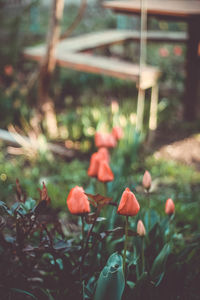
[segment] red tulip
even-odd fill
[[[114,180],[114,176],[107,161],[105,160],[104,160],[100,162],[98,173],[98,180],[103,182],[107,182],[112,181]]]
[[[103,158],[102,154],[101,154],[97,152],[96,152],[94,153],[93,153],[90,160],[90,164],[88,170],[88,176],[95,177],[96,177],[98,173],[99,167],[100,162]]]
[[[110,161],[110,157],[108,149],[105,147],[101,147],[100,149],[99,147],[98,153],[102,155],[103,159],[105,159],[108,163]]]
[[[165,206],[165,213],[169,215],[172,215],[175,211],[175,206],[173,201],[170,197],[169,199],[167,199]]]
[[[137,231],[138,235],[142,236],[141,237],[146,235],[146,231],[143,223],[140,219],[137,224]]]
[[[69,210],[71,214],[79,215],[83,214],[91,212],[90,211],[90,207],[88,199],[88,197],[86,196],[83,188],[78,186],[74,186],[76,187],[72,188],[67,198],[67,205]]]
[[[112,130],[112,134],[115,138],[117,141],[121,139],[123,136],[123,131],[121,127],[114,127]]]
[[[179,56],[183,55],[182,54],[182,48],[179,46],[175,46],[173,49],[173,51],[174,55]]]
[[[135,196],[130,190],[129,188],[126,188],[122,195],[118,208],[117,213],[122,215],[129,216],[136,216],[140,209],[140,206]]]
[[[117,143],[115,137],[111,134],[106,134],[105,137],[105,147],[109,148],[113,148],[116,147]]]
[[[162,48],[159,48],[159,55],[162,57],[168,57],[169,56],[169,52],[167,48],[163,47],[160,47]]]
[[[13,73],[13,67],[11,65],[7,65],[4,67],[4,71],[7,76],[11,76]]]
[[[96,132],[95,135],[95,144],[97,148],[103,147],[110,148],[114,148],[116,145],[116,141],[113,135],[108,133],[104,134],[99,132]]]
[[[149,190],[150,189],[152,180],[151,177],[150,173],[146,170],[144,174],[142,182],[143,186],[146,190]]]

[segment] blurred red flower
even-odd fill
[[[90,164],[88,170],[88,176],[92,177],[96,177],[98,173],[100,161],[103,159],[104,159],[101,153],[96,152],[94,153],[93,153],[90,160]]]
[[[98,132],[96,132],[95,135],[95,144],[97,148],[103,147],[110,148],[114,148],[116,145],[116,140],[113,135],[108,133],[103,133],[105,134]]]
[[[179,46],[175,46],[173,49],[173,51],[174,55],[179,56],[183,55],[182,54],[182,48]]]
[[[7,76],[11,76],[13,73],[13,67],[10,65],[6,65],[4,68],[4,72]]]
[[[163,47],[160,47],[162,48],[159,48],[159,55],[162,57],[168,57],[169,56],[169,52],[167,48]]]
[[[110,157],[108,149],[106,147],[102,147],[98,149],[98,153],[101,154],[104,159],[108,162],[110,161]]]
[[[121,127],[113,127],[112,131],[112,135],[114,136],[117,141],[121,139],[123,136],[123,131]]]
[[[101,161],[100,162],[99,168],[98,172],[98,176],[97,177],[99,181],[103,182],[107,182],[112,181],[114,180],[114,176],[110,167],[107,161],[105,160]]]

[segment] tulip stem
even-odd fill
[[[123,260],[123,269],[125,280],[126,283],[126,254],[127,248],[128,232],[128,216],[126,216],[125,227],[125,238],[124,245]]]
[[[82,267],[84,263],[85,257],[87,253],[89,246],[89,240],[95,225],[98,217],[99,215],[99,210],[97,210],[97,212],[93,222],[87,234],[87,236],[84,249],[83,252],[80,266],[82,269]]]
[[[84,246],[84,217],[85,216],[81,215],[81,229],[82,235],[81,246],[81,250],[83,256]],[[80,281],[82,285],[82,265],[80,265]]]
[[[106,198],[107,194],[107,183],[105,181],[103,184],[103,196],[105,196]]]
[[[151,213],[150,208],[151,210],[150,205],[150,195],[149,190],[147,190],[147,194],[148,208],[148,232],[150,232],[151,222]]]
[[[81,215],[81,225],[82,239],[82,250],[83,252],[84,242],[84,217],[85,216]]]
[[[142,260],[142,275],[144,272],[145,268],[145,264],[144,249],[144,236],[140,237],[142,238],[142,249],[141,253],[142,251],[141,255],[142,257],[141,256]]]

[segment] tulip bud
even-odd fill
[[[143,177],[142,184],[144,188],[148,191],[150,189],[152,180],[151,177],[150,173],[146,170]]]
[[[137,224],[137,231],[138,235],[140,235],[142,237],[146,235],[146,231],[143,223],[140,219]]]
[[[129,216],[136,216],[140,209],[140,206],[135,196],[130,190],[129,188],[126,188],[122,195],[118,208],[117,213],[122,215]]]
[[[111,169],[110,169],[109,165],[107,161],[103,160],[104,161],[101,161],[99,166],[98,175],[97,177],[99,181],[106,182],[112,181],[114,180],[114,176]]]
[[[167,199],[165,206],[165,212],[167,215],[171,215],[175,213],[175,206],[173,201],[170,197],[169,199]]]
[[[112,135],[114,136],[117,141],[121,139],[123,136],[123,131],[121,127],[113,127],[112,131]]]
[[[114,99],[111,103],[111,110],[113,114],[114,114],[118,113],[119,109],[119,105],[117,101],[115,100]]]
[[[103,133],[105,134],[98,132],[96,132],[95,135],[95,144],[97,148],[103,147],[110,148],[114,148],[116,145],[116,141],[115,137],[111,134],[107,133]]]
[[[103,157],[100,153],[96,152],[97,153],[93,153],[90,160],[90,164],[88,170],[88,176],[92,177],[96,177],[98,173],[100,161],[104,158]]]
[[[102,155],[103,159],[107,161],[109,164],[110,158],[109,152],[108,149],[106,147],[102,147],[98,149],[98,153]]]
[[[91,212],[90,211],[90,207],[89,203],[88,198],[85,193],[83,188],[78,186],[74,186],[76,187],[72,188],[67,198],[67,205],[69,210],[71,214],[79,215],[83,214]]]

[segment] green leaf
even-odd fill
[[[15,202],[11,207],[11,211],[14,213],[20,206],[20,203],[19,202]]]
[[[95,294],[94,300],[108,300],[110,299],[121,300],[122,294],[124,290],[125,284],[124,276],[122,266],[122,258],[119,254],[115,253],[113,254],[112,254],[108,260],[106,265],[100,274],[99,278],[97,282],[97,286]]]
[[[127,285],[132,289],[135,287],[135,283],[131,281],[127,281]]]
[[[32,294],[29,292],[16,288],[11,288],[11,290],[18,293],[25,294],[32,297],[33,299],[38,300],[38,298],[37,298]]]
[[[24,205],[27,211],[31,210],[35,207],[36,203],[36,201],[30,197],[25,201]]]
[[[165,272],[165,268],[167,260],[168,257],[171,251],[171,248],[169,244],[165,244],[165,245],[162,249],[158,255],[155,259],[152,266],[151,271],[150,273],[153,279],[156,283],[156,285],[157,287],[160,283],[163,277]]]
[[[143,272],[143,274],[137,278],[137,281],[134,286],[132,290],[133,299],[150,299],[146,297],[142,297],[144,296],[143,294],[148,286],[148,280],[149,282],[148,274],[147,272]]]
[[[86,300],[93,299],[94,288],[95,286],[95,281],[96,281],[94,276],[90,278],[86,286],[84,281],[83,284],[83,300]]]
[[[41,289],[44,293],[46,295],[47,295],[49,300],[55,300],[55,298],[53,297],[48,289],[47,290]]]
[[[3,201],[0,201],[0,210],[3,210],[3,212],[8,214],[11,215],[12,215],[12,212],[10,210]]]

